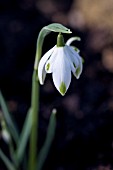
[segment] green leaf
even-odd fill
[[[3,115],[7,125],[8,129],[16,143],[17,144],[19,137],[16,127],[12,119],[7,107],[4,99],[1,92],[0,93],[0,102],[1,108],[3,112]]]
[[[46,29],[50,31],[63,33],[67,33],[68,34],[73,32],[69,31],[71,30],[61,24],[57,23],[52,23],[54,24],[51,24],[47,26],[43,27]]]
[[[39,153],[38,159],[37,163],[38,162],[37,166],[37,170],[41,170],[45,160],[47,156],[52,142],[55,134],[56,124],[56,109],[53,109],[52,114],[51,114],[48,128],[46,138],[43,146]]]
[[[19,139],[16,153],[17,159],[18,164],[21,162],[24,156],[25,150],[27,144],[31,129],[32,123],[32,111],[30,108],[29,110],[26,117],[25,122],[23,126],[23,128]]]
[[[6,156],[0,148],[0,157],[6,166],[8,170],[16,170],[16,169],[11,162]]]
[[[15,151],[12,140],[10,140],[9,145],[9,150],[11,159],[13,163],[13,166],[14,164],[16,168],[18,164],[15,153]]]

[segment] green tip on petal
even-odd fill
[[[64,82],[62,82],[59,88],[61,95],[64,96],[66,92],[66,86]]]
[[[80,57],[82,58],[82,63],[86,62],[85,61],[84,58]]]
[[[50,67],[50,63],[48,63],[46,67],[47,72],[48,71]]]
[[[81,51],[76,47],[74,47],[74,50],[78,53]]]
[[[80,72],[80,68],[79,66],[76,70],[76,72],[77,78]]]

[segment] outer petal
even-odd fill
[[[70,61],[70,62],[74,64],[74,67],[78,67],[79,63],[79,59],[78,58],[79,54],[70,46],[65,45],[67,46],[65,46],[65,51],[68,55],[67,56]]]
[[[77,79],[79,78],[81,74],[83,69],[82,58],[80,56],[79,61],[79,65],[77,69],[76,70],[75,75]]]
[[[74,55],[70,50],[70,46],[65,46],[64,50],[65,52],[65,54],[69,61],[71,68],[71,70],[75,76],[76,69],[77,69],[79,65],[79,61],[74,52]]]
[[[65,95],[66,92],[70,84],[71,80],[71,72],[70,63],[68,62],[68,58],[66,56],[64,52],[64,47],[60,47],[57,49],[58,51],[55,62],[54,61],[53,70],[54,68],[53,72],[52,77],[53,75],[53,81],[55,86],[59,92],[63,95]]]
[[[70,64],[71,70],[73,73],[74,74],[76,70],[75,65],[74,63],[76,63],[74,62],[78,63],[78,60],[73,59],[75,58],[70,57],[71,54],[70,54],[68,49],[65,45],[64,50],[65,54],[68,59],[68,61]]]
[[[78,58],[79,64],[74,75],[75,75],[77,79],[79,78],[81,74],[83,69],[83,65],[81,56],[71,47],[70,46],[70,50],[74,53],[73,54],[75,53],[77,58]]]
[[[67,50],[69,55],[70,55],[71,62],[72,62],[75,68],[75,72],[73,69],[72,67],[72,70],[73,73],[77,79],[79,78],[83,68],[82,59],[79,55],[71,46],[67,46]]]
[[[44,55],[41,59],[38,66],[38,76],[40,83],[40,84],[44,84],[45,77],[46,77],[45,65],[48,59],[52,54],[55,48],[55,46],[46,53]]]

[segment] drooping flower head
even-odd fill
[[[67,41],[66,45],[64,42],[64,39],[62,34],[59,34],[57,38],[57,45],[54,46],[54,47],[44,54],[44,55],[41,59],[38,66],[38,76],[40,83],[40,84],[44,84],[44,81],[47,73],[52,73],[52,76],[54,84],[56,88],[61,94],[61,95],[65,95],[66,92],[69,87],[71,80],[71,72],[72,72],[74,76],[78,79],[80,76],[83,68],[82,59],[78,52],[73,49],[70,45],[71,42]]]

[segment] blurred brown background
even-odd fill
[[[43,169],[56,170],[109,170],[113,169],[113,0],[50,0],[0,0],[0,88],[7,102],[8,107],[18,125],[19,130],[21,130],[26,113],[30,105],[31,85],[31,80],[36,48],[36,43],[38,34],[42,27],[51,23],[56,22],[63,24],[72,30],[72,36],[81,36],[81,42],[76,42],[72,43],[80,49],[80,54],[85,60],[83,73],[78,81],[72,75],[72,81],[69,89],[65,96],[63,97],[58,93],[53,84],[51,75],[47,75],[45,85],[40,87],[40,114],[39,137],[39,149],[44,141],[51,111],[54,107],[58,109],[57,120],[57,126],[55,138],[52,145]],[[57,34],[52,33],[45,39],[43,53],[52,47],[56,42],[56,38]],[[66,35],[65,40],[69,39],[71,35]],[[2,163],[0,169],[5,166]],[[4,145],[2,139],[1,140],[2,145]]]

